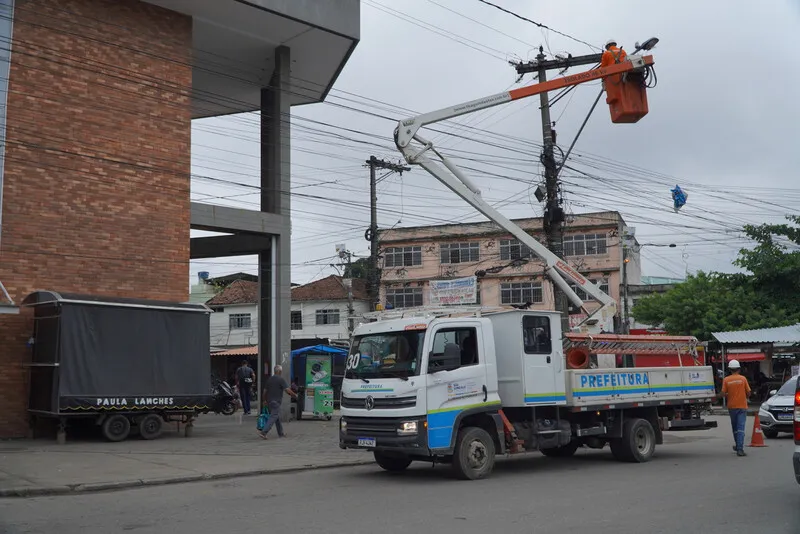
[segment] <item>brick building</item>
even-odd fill
[[[322,101],[358,40],[359,0],[336,0],[322,9],[307,2],[212,0],[0,0],[0,36],[6,44],[0,63],[0,95],[8,103],[0,117],[5,140],[4,168],[0,168],[0,281],[17,304],[33,290],[42,289],[113,296],[183,301],[188,300],[190,258],[225,256],[236,253],[262,253],[264,270],[273,273],[274,284],[263,284],[262,297],[277,298],[289,292],[288,273],[274,265],[289,265],[288,203],[280,200],[289,187],[289,126],[270,117],[288,113],[291,105]],[[190,202],[191,119],[266,109],[270,112],[262,117],[262,136],[274,140],[262,156],[262,187],[276,193],[262,196],[262,211],[205,209]],[[24,310],[0,315],[0,438],[24,435],[26,429],[28,340],[33,330],[30,315]],[[273,364],[282,347],[288,348],[289,299],[269,319],[275,341],[270,354]],[[190,227],[238,234],[190,244]],[[306,89],[294,90],[289,72],[305,81]],[[253,228],[264,238],[257,243],[243,233]]]
[[[382,231],[380,237],[382,269],[381,278],[381,300],[396,308],[429,305],[429,284],[431,280],[443,280],[478,275],[478,302],[485,306],[517,305],[529,302],[537,309],[554,309],[552,284],[543,273],[543,263],[516,239],[491,222],[400,228]],[[568,263],[620,303],[621,295],[623,252],[620,238],[630,231],[618,211],[573,215],[565,229],[564,252]],[[544,241],[541,218],[528,218],[513,221],[540,241]],[[641,264],[637,247],[633,247],[628,265],[628,284],[639,284]],[[580,322],[585,315],[573,309],[572,322]],[[597,305],[589,299],[586,306],[591,309]],[[577,294],[585,301],[588,297],[578,289]]]

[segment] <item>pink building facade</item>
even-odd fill
[[[492,222],[400,228],[380,232],[381,278],[381,301],[397,308],[426,305],[430,303],[429,281],[478,276],[478,304],[489,306],[512,305],[532,303],[531,309],[554,309],[553,285],[544,274],[544,264],[517,240]],[[567,262],[617,300],[622,313],[623,275],[623,240],[627,238],[627,284],[639,284],[641,280],[641,263],[632,228],[627,227],[619,212],[600,212],[569,216],[564,235],[564,252]],[[540,242],[544,241],[541,218],[528,218],[513,221]],[[578,290],[590,310],[597,304]],[[575,321],[581,320],[581,311],[573,309],[571,315]]]

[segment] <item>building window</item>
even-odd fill
[[[570,283],[569,286],[577,295],[581,300],[585,301],[590,299],[587,293],[576,284],[574,283]],[[594,284],[599,286],[599,289],[603,292],[609,295],[609,288],[608,279],[605,278],[600,280],[589,280]]]
[[[533,256],[531,249],[522,244],[518,239],[504,239],[500,241],[500,260],[509,261],[519,259],[528,258]]]
[[[542,284],[539,282],[521,282],[519,283],[505,283],[501,284],[501,304],[506,305],[510,305],[530,303],[543,303],[543,295]]]
[[[477,262],[479,259],[479,243],[458,243],[442,244],[440,250],[440,258],[442,264],[449,264],[471,262]]]
[[[291,330],[302,330],[302,311],[291,311],[290,322],[290,326]]]
[[[233,314],[229,315],[229,330],[240,329],[251,329],[251,313],[240,313],[238,314]]]
[[[563,236],[564,256],[603,255],[607,253],[607,243],[605,234],[583,234],[579,235]]]
[[[394,308],[405,308],[418,307],[423,305],[423,293],[422,288],[391,288],[386,290],[386,301]]]
[[[397,247],[387,248],[384,253],[384,261],[385,267],[401,267],[418,266],[422,265],[422,257],[421,246],[409,246],[407,247]]]
[[[322,309],[316,311],[316,325],[338,325],[340,322],[340,313],[338,309]]]

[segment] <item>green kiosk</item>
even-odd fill
[[[344,361],[348,353],[346,349],[325,345],[316,345],[293,350],[291,354],[291,376],[295,377],[302,387],[302,395],[299,401],[298,412],[302,413],[303,418],[308,417],[323,418],[329,420],[333,418],[335,392],[341,381],[341,376],[334,377],[335,373],[343,374]]]
[[[324,417],[331,421],[334,409],[334,397],[332,383],[332,355],[315,355],[307,354],[306,359],[305,394],[303,411],[312,413],[316,417]]]

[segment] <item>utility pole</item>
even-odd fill
[[[341,260],[346,260],[346,272],[350,275],[347,277],[343,277],[343,284],[347,292],[348,307],[347,312],[348,338],[352,337],[354,329],[354,323],[355,315],[353,303],[352,274],[351,252],[347,250],[344,244],[336,245],[337,252]]]
[[[628,264],[630,260],[628,253],[628,247],[627,242],[623,242],[623,262],[622,266],[623,300],[623,316],[624,320],[623,327],[623,334],[629,334],[630,332],[629,295],[628,297]]]
[[[545,92],[540,95],[540,104],[543,139],[543,151],[541,159],[545,172],[546,206],[543,219],[543,223],[548,249],[563,259],[563,223],[565,219],[564,211],[561,206],[560,189],[558,178],[558,166],[554,157],[555,131],[551,123],[549,94]],[[601,54],[597,54],[575,57],[559,58],[547,61],[541,45],[534,61],[514,64],[519,75],[533,72],[537,73],[539,83],[547,82],[547,71],[554,69],[564,69],[574,66],[598,63],[601,59]],[[566,295],[553,283],[555,310],[561,313],[562,331],[570,332],[569,319],[569,302]]]
[[[370,170],[370,226],[365,237],[370,243],[370,254],[368,270],[368,291],[370,298],[370,305],[371,311],[375,311],[375,307],[379,297],[379,291],[378,260],[379,242],[377,236],[378,229],[377,216],[377,186],[376,169],[386,169],[392,172],[399,172],[401,176],[404,171],[411,171],[410,167],[377,159],[375,156],[370,156],[366,163]]]

